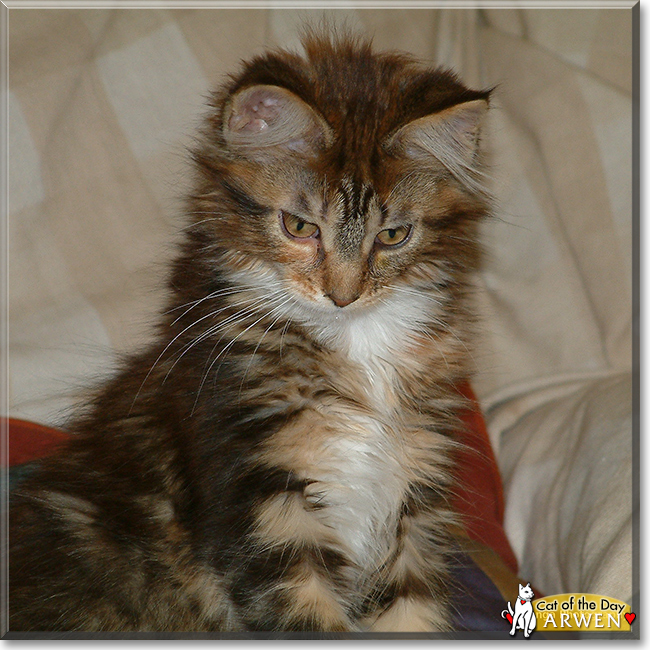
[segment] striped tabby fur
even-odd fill
[[[212,98],[208,119],[195,154],[196,182],[187,206],[192,222],[170,277],[170,308],[161,319],[157,344],[126,362],[124,369],[99,392],[87,412],[73,423],[74,441],[23,484],[12,503],[10,630],[323,631],[441,631],[450,627],[447,566],[454,516],[449,507],[454,427],[460,400],[454,386],[467,377],[472,325],[470,279],[478,264],[477,224],[488,210],[478,163],[479,131],[489,92],[468,90],[447,70],[426,69],[402,53],[375,54],[367,43],[307,36],[304,57],[279,50],[252,60]]]

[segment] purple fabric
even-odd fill
[[[455,557],[452,568],[452,575],[453,581],[451,585],[452,608],[454,615],[454,628],[458,631],[483,631],[504,632],[507,637],[510,626],[507,620],[501,617],[501,612],[507,608],[507,604],[500,592],[490,579],[473,561],[466,553],[459,552]]]

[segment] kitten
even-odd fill
[[[209,114],[194,158],[197,177],[187,208],[192,222],[171,273],[169,308],[161,318],[156,344],[131,358],[70,427],[75,439],[20,486],[11,503],[10,630],[208,631],[212,630],[437,631],[450,629],[447,564],[455,518],[449,507],[454,429],[462,402],[454,386],[468,377],[472,321],[469,284],[478,262],[477,226],[489,211],[478,163],[479,130],[490,92],[468,90],[448,71],[424,68],[404,53],[375,54],[365,42],[311,35],[304,39],[305,57],[279,50],[253,59],[211,99]]]

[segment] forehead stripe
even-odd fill
[[[370,186],[366,186],[361,203],[361,206],[359,212],[362,214],[366,215],[368,210],[370,201],[374,195],[374,189]]]
[[[365,225],[367,218],[367,212],[371,199],[374,194],[372,187],[349,181],[344,181],[340,186],[340,194],[343,205],[343,212],[340,222],[341,226],[337,240],[339,250],[345,254],[352,254],[357,251],[365,235]]]
[[[350,183],[342,183],[339,189],[343,202],[344,217],[346,220],[352,218],[366,216],[370,202],[374,195],[374,190],[370,185],[364,186],[359,183]]]
[[[342,183],[339,188],[339,192],[343,202],[343,210],[344,218],[348,217],[351,213],[352,209],[352,198],[349,193],[345,185]]]

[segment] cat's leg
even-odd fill
[[[431,514],[421,513],[414,516],[404,516],[400,522],[399,548],[395,560],[391,565],[382,588],[385,596],[389,596],[389,605],[374,621],[370,627],[370,631],[391,632],[417,632],[446,631],[451,629],[448,599],[446,561],[443,553],[432,540],[432,531],[436,529],[436,523]]]
[[[519,626],[519,619],[520,615],[517,612],[515,607],[515,614],[513,614],[513,618],[512,625],[511,629],[509,633],[513,637],[516,633],[516,629],[521,626]]]
[[[124,501],[108,516],[100,503],[63,483],[55,489],[26,489],[21,486],[14,492],[10,509],[11,525],[9,624],[11,631],[60,632],[209,631],[238,629],[224,585],[216,573],[196,565],[189,537],[178,523],[168,502],[158,494]],[[133,522],[144,522],[137,535]]]
[[[351,576],[354,572],[351,564],[337,547],[337,543],[331,531],[314,519],[306,506],[302,492],[285,492],[266,500],[257,510],[255,523],[249,536],[248,547],[241,550],[250,555],[241,566],[231,591],[247,627],[254,629],[294,631],[346,631],[358,629],[353,620],[350,590]]]
[[[523,624],[523,629],[524,637],[528,638],[532,630],[533,625],[532,618],[532,611],[527,611],[522,614]]]

